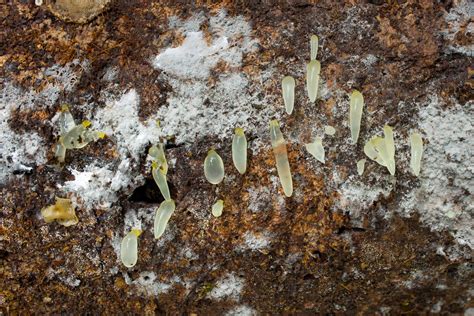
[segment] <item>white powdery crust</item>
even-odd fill
[[[216,283],[215,286],[208,295],[211,298],[217,300],[227,299],[231,299],[237,301],[240,299],[240,294],[243,288],[245,283],[244,279],[241,278],[232,273],[227,275]]]
[[[206,18],[202,14],[185,21],[174,18],[170,23],[170,27],[176,29],[184,35],[185,39],[181,46],[173,48],[168,48],[154,58],[152,63],[155,68],[162,70],[161,79],[166,80],[172,86],[173,90],[167,101],[167,105],[160,108],[158,116],[163,123],[162,127],[165,135],[175,135],[178,143],[193,143],[198,137],[216,136],[222,139],[231,137],[233,129],[238,126],[257,134],[266,133],[269,119],[278,116],[272,103],[258,97],[256,92],[261,89],[252,87],[248,77],[242,71],[241,67],[244,54],[251,52],[256,48],[256,42],[251,36],[251,26],[242,16],[232,17],[226,15],[225,10],[214,16],[209,18],[209,31],[212,36],[212,42],[208,44],[199,28]],[[221,61],[227,63],[232,70],[222,74],[218,77],[214,87],[208,81],[212,69]]]
[[[257,311],[246,305],[240,305],[228,311],[225,315],[226,316],[254,316],[258,315]]]

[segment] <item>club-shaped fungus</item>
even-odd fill
[[[292,196],[293,191],[293,186],[291,173],[289,164],[287,151],[286,142],[280,129],[278,120],[272,120],[270,123],[270,130],[271,142],[273,150],[275,157],[277,169],[280,180],[284,193],[288,197]]]
[[[286,112],[289,116],[291,114],[294,108],[295,90],[295,80],[292,76],[287,76],[283,78],[282,83],[282,93]]]
[[[326,125],[324,128],[324,132],[326,135],[330,135],[331,136],[335,135],[336,131],[334,127],[329,125]]]
[[[319,42],[318,36],[314,35],[312,35],[310,39],[310,52],[311,60],[316,60],[317,56],[318,48],[318,40]]]
[[[356,144],[359,136],[361,121],[362,114],[364,105],[364,101],[363,96],[358,90],[354,90],[350,97],[350,111],[349,124],[350,124],[352,143]]]
[[[42,209],[41,213],[45,221],[45,222],[49,223],[55,220],[60,224],[67,227],[78,223],[78,219],[75,213],[74,207],[72,201],[69,199],[60,198],[56,197],[56,200],[55,204],[49,206]]]
[[[67,106],[63,105],[58,119],[60,130],[60,136],[57,144],[56,145],[55,155],[58,159],[59,162],[64,162],[67,149],[79,149],[85,147],[89,143],[105,137],[103,132],[89,130],[91,123],[88,121],[84,121],[80,124],[76,125],[72,116]]]
[[[357,171],[360,176],[363,174],[365,167],[366,159],[360,159],[357,163]]]
[[[320,72],[320,67],[321,69],[320,62],[317,60],[311,60],[307,65],[306,83],[308,96],[311,102],[315,102],[315,101],[317,97],[319,82]]]
[[[156,146],[155,145],[150,148],[148,153],[151,158],[152,156],[152,175],[159,189],[165,200],[170,200],[171,198],[167,181],[167,177],[168,165],[164,152],[164,145],[161,143]]]
[[[167,226],[167,224],[170,218],[174,212],[176,207],[175,204],[174,200],[166,200],[161,203],[155,214],[154,223],[154,235],[155,239],[157,239],[161,237],[165,230]]]
[[[138,258],[138,237],[141,233],[141,231],[137,229],[133,229],[121,240],[120,257],[121,261],[125,266],[129,268],[133,267],[136,263]]]
[[[222,214],[224,206],[224,204],[223,200],[220,199],[213,204],[211,212],[214,217],[220,217]]]
[[[308,152],[312,155],[319,161],[324,164],[325,162],[325,152],[324,148],[322,144],[322,140],[320,137],[316,137],[316,138],[313,143],[306,144],[305,146]]]
[[[215,150],[209,150],[204,162],[204,173],[206,178],[210,183],[215,184],[219,184],[223,180],[224,176],[224,166],[222,158],[217,154]]]
[[[232,157],[234,165],[240,174],[244,174],[246,172],[247,164],[247,141],[244,132],[243,128],[236,128],[235,131],[232,142]]]
[[[377,136],[373,137],[365,144],[364,149],[364,153],[371,159],[375,161],[381,165],[387,167],[391,175],[395,175],[395,157],[394,159],[395,151],[394,140],[393,135],[393,131],[391,127],[385,124],[384,129],[384,137]]]
[[[410,166],[413,172],[416,176],[419,176],[421,166],[421,162],[423,151],[423,141],[421,135],[417,133],[412,133],[410,136],[411,151],[411,155]]]

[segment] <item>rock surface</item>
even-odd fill
[[[169,1],[115,1],[89,23],[75,24],[60,19],[49,11],[50,6],[21,1],[1,5],[0,50],[0,308],[4,314],[63,313],[239,315],[315,313],[371,314],[472,313],[473,245],[473,91],[474,85],[472,4],[465,0],[437,1],[289,1],[277,5],[269,1],[221,1],[211,5]],[[56,164],[53,151],[58,136],[57,113],[63,103],[68,103],[77,122],[87,119],[109,136],[78,150],[68,150],[64,166]],[[166,142],[169,186],[177,207],[162,238],[153,239],[153,214],[163,200],[152,178],[147,148],[161,140]],[[397,171],[393,178],[385,168],[368,159],[363,176],[357,174],[356,162],[364,157],[363,144],[374,135],[381,135],[384,123],[394,127]],[[269,119],[278,119],[286,136],[295,189],[292,198],[285,198],[278,180],[268,129]],[[304,86],[310,34],[319,35],[321,68],[320,93],[315,105],[309,102]],[[55,196],[71,198],[80,223],[67,227],[43,221],[39,210],[53,203]],[[232,165],[231,140],[235,126],[243,127],[249,140],[248,172],[241,176]],[[363,92],[365,105],[358,145],[351,144],[348,122],[349,95],[353,88]],[[226,177],[217,187],[205,182],[202,163],[211,146],[224,158]],[[140,229],[138,265],[126,269],[119,261],[120,239],[133,228]],[[419,178],[409,170],[409,133],[420,131],[426,146]],[[286,116],[280,89],[282,78],[288,74],[296,78],[295,111]],[[326,164],[319,163],[303,147],[317,136],[322,137],[326,152]],[[218,219],[211,216],[211,207],[218,198],[224,200],[224,212]],[[336,127],[335,135],[324,135],[325,124]]]

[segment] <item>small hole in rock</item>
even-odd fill
[[[153,178],[147,178],[142,186],[137,187],[129,198],[129,202],[147,203],[151,204],[160,203],[164,201],[164,199],[160,191]],[[175,195],[175,190],[173,185],[168,182],[168,186],[170,190],[171,198]]]

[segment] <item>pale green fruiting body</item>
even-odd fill
[[[387,167],[391,175],[395,175],[395,157],[394,159],[395,151],[394,140],[393,135],[393,131],[391,127],[385,124],[384,129],[384,138],[377,136],[372,138],[365,144],[364,149],[364,153],[371,159],[375,161],[381,165]]]
[[[129,268],[135,266],[138,258],[138,237],[141,233],[141,231],[133,229],[121,240],[120,257],[121,261],[125,266]]]
[[[324,148],[322,144],[322,140],[320,137],[316,137],[315,141],[312,143],[306,144],[305,146],[308,152],[312,155],[319,161],[324,164],[325,162],[325,152]]]
[[[152,157],[152,175],[161,193],[166,200],[170,200],[171,198],[167,181],[167,177],[168,165],[164,152],[164,146],[161,142],[158,146],[152,146],[149,150],[148,154]]]
[[[326,125],[324,128],[324,133],[331,136],[335,135],[336,131],[334,127],[329,125]]]
[[[159,208],[158,209],[155,214],[154,223],[154,235],[155,239],[157,239],[161,237],[165,230],[167,226],[167,224],[171,216],[174,212],[176,207],[175,204],[174,200],[166,200],[161,203]]]
[[[295,88],[295,80],[292,76],[287,76],[283,78],[282,83],[282,93],[286,112],[289,116],[291,114],[294,108]]]
[[[211,212],[214,217],[220,217],[222,214],[224,206],[224,204],[223,200],[220,199],[213,204]]]
[[[359,136],[361,121],[364,103],[363,95],[358,91],[354,90],[350,97],[350,111],[349,124],[350,124],[352,143],[356,144]]]
[[[246,172],[247,164],[247,141],[244,132],[243,128],[236,128],[232,143],[232,157],[234,165],[240,174],[244,174]]]
[[[423,141],[421,135],[417,133],[412,133],[410,136],[411,151],[411,155],[410,166],[413,172],[416,176],[419,176],[421,166],[421,162],[423,151]]]
[[[224,176],[224,166],[222,158],[212,149],[210,149],[205,159],[204,164],[204,173],[206,178],[210,183],[215,184],[219,184],[223,180]]]
[[[315,102],[315,101],[317,97],[319,82],[320,71],[321,65],[320,67],[320,62],[316,60],[312,60],[307,65],[307,72],[306,77],[307,85],[307,90],[308,96],[311,102]]]
[[[310,39],[310,49],[311,55],[310,53],[311,59],[312,60],[316,60],[318,49],[318,43],[319,41],[318,36],[314,35],[312,35]]]
[[[363,174],[365,167],[366,159],[360,159],[357,163],[357,171],[360,176]]]
[[[280,180],[284,193],[288,197],[292,196],[293,191],[293,186],[291,173],[289,164],[287,151],[286,144],[285,140],[279,126],[279,122],[276,120],[270,121],[270,130],[271,142],[275,157],[277,169]]]

